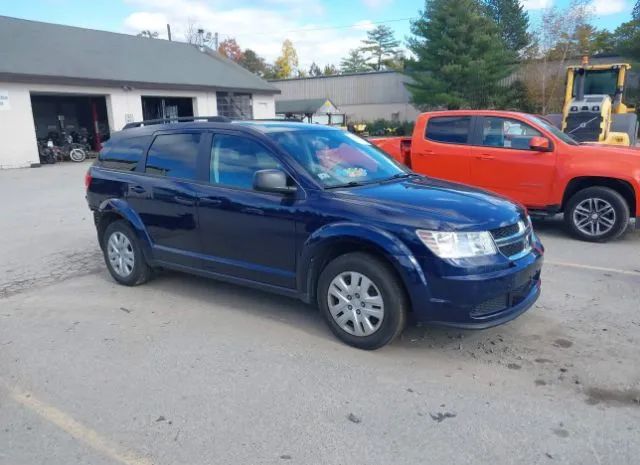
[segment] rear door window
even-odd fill
[[[471,117],[467,116],[444,116],[440,117],[433,117],[428,120],[426,131],[426,138],[432,141],[455,144],[467,144],[469,138],[471,123]]]
[[[195,180],[197,176],[197,164],[201,135],[200,133],[184,133],[180,134],[168,134],[158,135],[154,140],[147,154],[146,169],[146,173],[175,178]]]
[[[102,167],[111,169],[126,171],[134,171],[138,163],[143,157],[151,137],[146,137],[135,137],[107,143],[100,153],[99,158]]]

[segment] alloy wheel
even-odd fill
[[[576,228],[585,235],[595,237],[605,235],[615,226],[616,220],[616,212],[613,206],[606,200],[599,198],[588,198],[579,203],[575,208],[573,212],[573,221]]]

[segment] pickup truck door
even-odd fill
[[[275,155],[258,141],[237,133],[220,131],[210,135],[208,172],[209,180],[198,187],[199,207],[199,220],[203,250],[203,270],[290,289],[296,288],[296,215],[298,199],[294,196],[253,191],[253,174],[260,169],[283,168]]]
[[[469,184],[471,153],[470,146],[468,145],[471,133],[472,116],[431,116],[426,124],[425,133],[421,135],[415,134],[412,140],[411,153],[411,167],[415,172],[437,178]]]
[[[520,202],[527,206],[540,208],[548,206],[552,185],[554,181],[557,155],[555,151],[544,152],[531,150],[529,146],[530,139],[535,136],[545,136],[542,132],[521,120],[502,117],[485,116],[478,118],[472,146],[471,177],[472,184],[503,195]]]

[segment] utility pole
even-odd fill
[[[168,40],[170,41],[172,40],[171,35],[171,33],[170,24],[167,24],[167,28]]]
[[[218,32],[215,32],[214,35],[214,50],[216,50],[217,52],[219,45],[219,37]]]

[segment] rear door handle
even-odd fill
[[[421,156],[432,155],[434,152],[431,150],[421,150],[416,153]]]
[[[131,192],[140,194],[146,192],[146,189],[142,186],[136,185],[128,187],[130,192]]]
[[[179,204],[187,206],[191,206],[195,205],[195,203],[194,199],[188,197],[177,195],[175,195],[174,198],[175,202]]]

